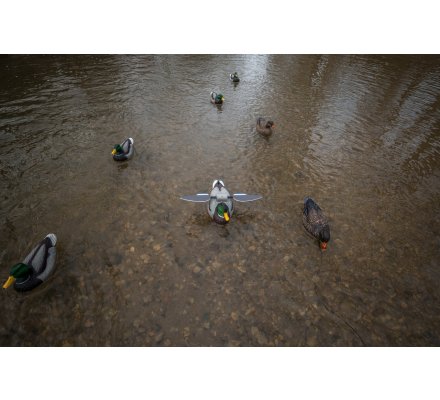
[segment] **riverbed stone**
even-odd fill
[[[158,332],[154,338],[154,342],[155,344],[159,344],[163,339],[164,338],[164,334],[163,332],[159,332],[159,334]]]
[[[253,336],[257,339],[258,344],[263,345],[267,345],[267,341],[268,343],[266,336],[255,326],[254,325],[251,329],[251,332]]]
[[[190,329],[189,327],[185,327],[183,331],[183,335],[186,340],[190,335]]]
[[[90,319],[89,319],[85,321],[84,326],[87,328],[93,327],[95,325],[94,321],[93,321]]]

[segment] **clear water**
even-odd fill
[[[287,55],[93,56],[33,56],[1,56],[0,61],[0,276],[6,281],[10,266],[22,260],[35,244],[51,231],[58,235],[57,270],[50,280],[30,293],[20,294],[11,289],[1,291],[0,345],[7,346],[299,346],[439,346],[440,340],[440,58],[436,56],[291,56]],[[258,202],[238,203],[229,226],[218,226],[210,220],[203,205],[179,201],[179,195],[208,191],[214,178],[221,178],[231,192],[260,193],[264,198]],[[332,238],[325,254],[302,227],[301,213],[303,197],[313,196],[330,220]],[[133,136],[136,152],[128,163],[115,163],[110,155],[114,144]],[[268,139],[256,133],[255,122],[260,115],[275,120],[275,133]],[[220,109],[209,102],[212,90],[223,93],[226,102]],[[228,75],[237,70],[242,82],[234,86]]]

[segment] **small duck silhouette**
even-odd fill
[[[113,159],[116,161],[124,161],[129,159],[133,156],[134,148],[134,140],[131,138],[127,138],[125,141],[120,144],[115,145],[113,150],[112,151]]]
[[[257,118],[256,128],[257,132],[265,136],[270,136],[273,132],[273,128],[275,128],[275,126],[274,122],[270,120],[266,121],[266,119],[262,117]]]
[[[328,243],[330,239],[330,228],[326,217],[316,202],[310,197],[306,197],[304,200],[303,217],[303,224],[306,230],[314,237],[319,241],[320,248],[325,251]]]
[[[234,83],[238,83],[240,80],[238,76],[237,72],[235,72],[232,74],[231,72],[230,76],[230,80],[234,82]]]
[[[221,93],[217,94],[216,92],[211,92],[210,96],[211,99],[211,103],[219,105],[223,103],[225,99],[223,95]]]

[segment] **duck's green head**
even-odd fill
[[[120,144],[116,144],[115,143],[114,148],[112,152],[112,155],[119,154],[123,152],[122,146]]]
[[[16,279],[23,279],[28,277],[30,273],[30,268],[27,264],[21,263],[19,263],[10,268],[10,275],[8,279],[3,286],[4,290],[5,289],[12,285]]]
[[[218,216],[225,219],[226,222],[229,222],[230,219],[229,210],[228,206],[225,203],[221,203],[217,205],[216,211]]]
[[[223,103],[224,99],[224,96],[221,94],[217,94],[216,99],[215,97],[215,102],[218,103]]]

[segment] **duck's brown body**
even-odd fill
[[[256,128],[257,132],[265,136],[269,136],[273,133],[273,129],[275,126],[274,122],[269,120],[268,122],[265,118],[260,117],[257,120]]]
[[[324,214],[321,209],[318,205],[312,198],[306,197],[304,201],[303,216],[303,224],[306,230],[314,237],[320,242],[320,248],[325,249],[330,238],[330,229],[327,217]]]

